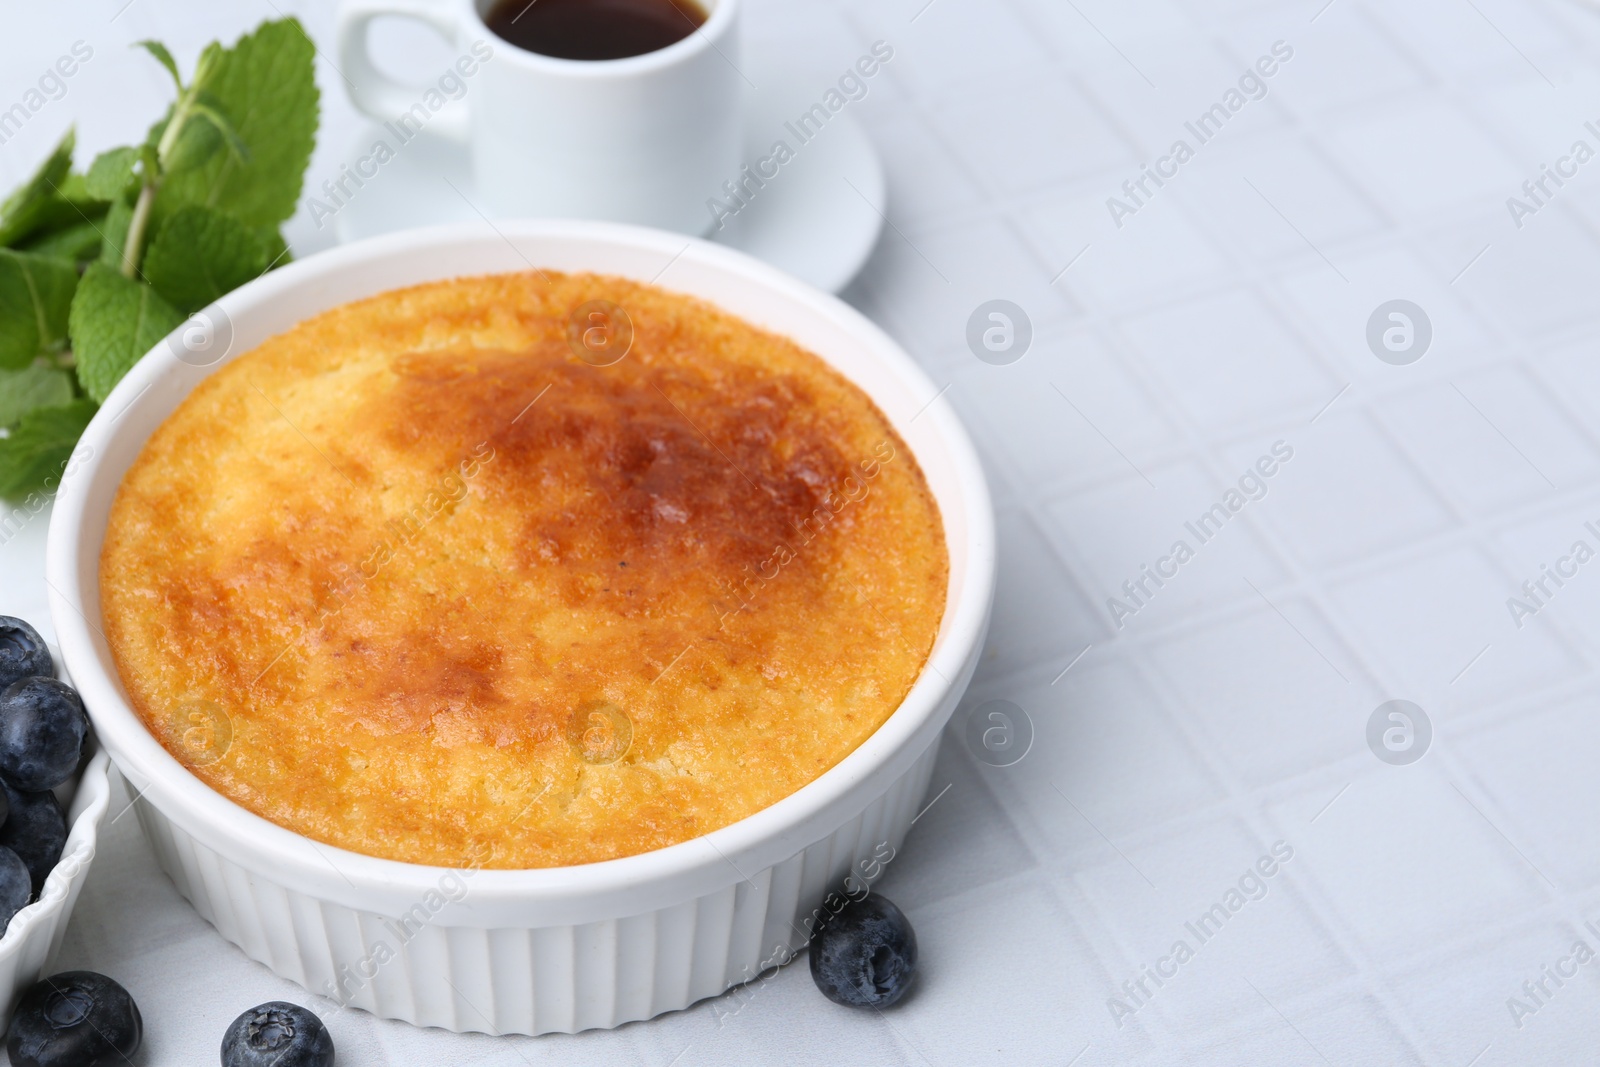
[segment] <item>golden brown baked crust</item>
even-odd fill
[[[529,273],[458,279],[384,294],[316,316],[210,376],[151,437],[117,494],[100,563],[104,627],[132,705],[166,748],[221,794],[284,827],[368,855],[446,866],[539,867],[601,861],[678,843],[738,820],[792,793],[857,748],[896,708],[922,669],[943,616],[948,563],[938,509],[911,454],[865,395],[799,346],[692,299],[613,277]],[[597,298],[625,307],[635,332],[628,356],[605,368],[578,359],[567,335],[572,310]]]

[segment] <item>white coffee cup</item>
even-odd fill
[[[738,69],[737,0],[699,0],[709,13],[706,22],[688,37],[653,52],[616,60],[570,60],[529,52],[494,35],[483,20],[493,0],[344,0],[338,28],[338,54],[356,108],[379,121],[395,123],[408,114],[427,117],[428,129],[468,143],[481,210],[498,217],[541,216],[600,219],[648,225],[690,234],[703,234],[710,226],[704,202],[740,169],[743,76]],[[384,16],[407,17],[426,23],[462,51],[455,70],[463,75],[465,112],[447,107],[433,114],[423,99],[431,86],[403,84],[377,70],[367,42],[373,19]]]

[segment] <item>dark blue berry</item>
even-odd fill
[[[20,789],[28,791],[48,790],[69,780],[77,768],[88,727],[88,719],[79,695],[69,686],[52,678],[28,677],[0,691],[0,775]]]
[[[24,678],[32,676],[55,676],[54,665],[47,646],[37,631],[24,620],[8,616],[0,616],[0,690]]]
[[[135,1002],[120,984],[93,971],[68,971],[40,980],[25,992],[13,1016],[6,1046],[14,1067],[122,1067],[137,1050],[142,1038],[142,1020]]]
[[[333,1067],[335,1056],[332,1039],[321,1020],[308,1009],[286,1002],[269,1002],[246,1011],[233,1022],[225,1033],[221,1048],[221,1067]]]
[[[891,901],[874,894],[850,903],[826,921],[810,943],[810,971],[817,986],[831,1001],[851,1007],[884,1007],[895,1003],[906,993],[916,972],[917,942],[909,920]]]
[[[39,893],[47,876],[59,860],[66,840],[67,830],[65,816],[54,794],[48,791],[36,792],[19,791],[0,778],[0,789],[5,795],[9,808],[9,816],[0,829],[0,845],[13,851],[22,859],[29,872],[34,895]]]
[[[30,902],[32,895],[31,875],[26,865],[16,853],[8,848],[0,847],[0,934],[4,931],[13,916]]]

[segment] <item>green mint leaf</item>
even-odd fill
[[[193,312],[265,272],[270,262],[268,247],[257,234],[232,217],[216,210],[191,205],[179,209],[167,217],[145,254],[142,267],[146,280],[180,312]]]
[[[205,90],[210,80],[217,70],[219,62],[225,51],[219,41],[212,41],[204,47],[196,63],[192,88],[198,91]]]
[[[293,258],[289,251],[289,246],[276,226],[260,228],[256,231],[258,239],[262,241],[267,252],[268,260],[268,270],[276,269],[292,262]]]
[[[85,178],[84,187],[88,194],[97,200],[109,202],[120,199],[130,191],[135,180],[134,167],[140,158],[140,149],[133,147],[122,147],[112,149],[97,156],[91,165]]]
[[[191,114],[207,121],[217,130],[237,163],[246,164],[250,161],[250,150],[234,128],[230,119],[225,115],[219,102],[210,94],[204,91],[198,91],[196,101],[191,107]]]
[[[84,175],[69,171],[53,191],[48,188],[48,181],[39,186],[47,191],[26,212],[30,221],[26,227],[16,227],[26,234],[11,242],[11,248],[59,258],[88,259],[94,255],[94,249],[77,253],[89,241],[85,234],[104,217],[107,205],[104,200],[89,193]],[[53,170],[46,174],[47,179],[53,177]]]
[[[216,158],[224,144],[221,132],[209,122],[190,118],[179,133],[160,171],[168,178],[198,170]],[[172,119],[171,112],[150,131],[152,142],[151,149],[154,153],[154,142],[158,142]],[[160,202],[163,206],[174,199],[170,194]]]
[[[86,209],[102,202],[99,198],[90,195],[87,188],[86,175],[70,170],[56,191],[62,199]]]
[[[228,49],[217,52],[205,71],[203,85],[251,153],[247,163],[220,151],[201,166],[167,176],[157,200],[158,217],[186,202],[218,208],[251,227],[277,225],[293,215],[316,136],[319,95],[313,71],[314,47],[296,19],[266,22]],[[221,138],[221,132],[209,122],[192,124]],[[191,136],[187,128],[178,138]]]
[[[176,63],[169,50],[161,42],[153,40],[142,40],[135,43],[134,47],[142,47],[158,60],[167,70],[173,79],[180,94],[184,91],[184,86]]]
[[[88,396],[101,403],[127,372],[144,355],[182,322],[184,317],[146,283],[123,277],[115,268],[102,262],[89,265],[71,305],[70,330],[79,381]]]
[[[77,200],[55,197],[43,203],[36,215],[35,225],[30,228],[26,236],[18,240],[13,247],[20,248],[27,244],[57,232],[80,224],[87,219],[92,219],[105,210],[105,202],[90,200]]]
[[[6,438],[0,438],[0,498],[17,499],[35,490],[53,490],[58,484],[80,436],[98,408],[92,401],[80,399],[65,404],[35,408],[22,416]]]
[[[18,369],[28,366],[37,356],[58,349],[66,339],[68,316],[78,278],[75,266],[71,261],[54,259],[0,248],[0,369]]]
[[[73,391],[71,373],[63,369],[41,365],[34,365],[18,370],[0,370],[0,428],[12,427],[27,413],[37,408],[64,405],[73,399]]]
[[[106,210],[102,207],[98,211],[74,225],[70,225],[30,238],[20,246],[19,250],[43,257],[68,260],[78,263],[85,263],[98,257],[103,240],[103,221]]]
[[[70,172],[76,132],[69,130],[57,147],[30,179],[0,203],[0,247],[11,247],[34,232],[44,220],[51,203],[60,199],[58,191]]]
[[[148,142],[138,147],[139,159],[143,175],[159,175],[161,171],[156,143]]]

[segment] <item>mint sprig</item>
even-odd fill
[[[83,173],[71,170],[76,140],[70,130],[32,176],[0,204],[0,497],[13,498],[54,487],[84,425],[123,375],[188,315],[287,260],[288,248],[278,227],[295,211],[318,127],[319,95],[313,72],[314,47],[293,18],[265,22],[228,48],[214,42],[201,51],[187,82],[173,53],[157,41],[139,43],[170,75],[176,91],[174,102],[140,142],[100,153]]]
[[[205,164],[174,176],[162,192],[163,208],[194,202],[231,214],[250,227],[275,228],[293,215],[302,189],[303,176],[315,143],[319,95],[311,73],[316,50],[296,20],[271,21],[218,56],[201,83],[212,109],[226,115],[249,152],[244,159],[231,152],[215,152]]]

